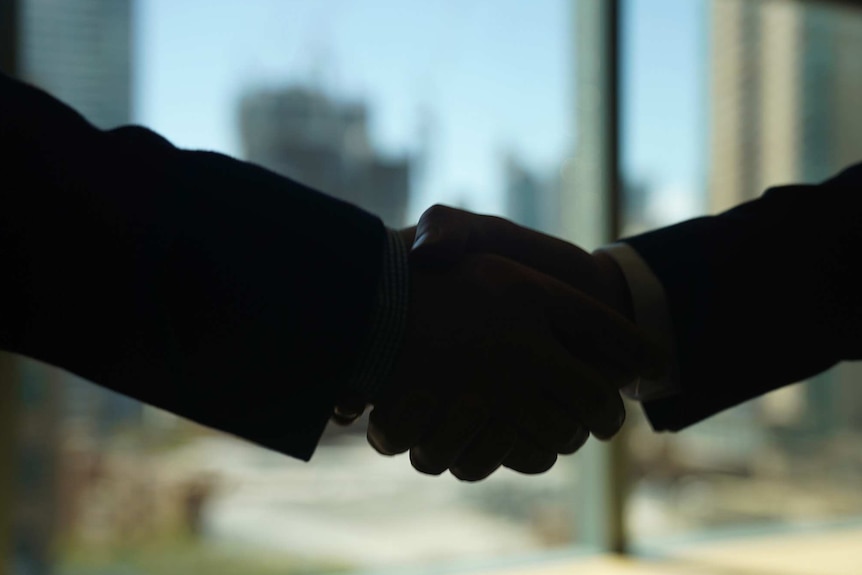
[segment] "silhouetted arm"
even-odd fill
[[[300,458],[309,458],[332,411],[335,396],[349,376],[368,332],[382,266],[386,232],[378,218],[259,167],[210,152],[182,151],[144,127],[127,127],[105,132],[96,129],[71,109],[40,91],[0,75],[0,141],[3,153],[0,247],[3,269],[0,291],[0,346],[70,370],[97,383],[184,416]]]
[[[623,240],[634,248],[660,280],[666,294],[678,369],[675,394],[645,403],[646,413],[656,429],[678,430],[736,404],[826,370],[838,362],[862,357],[862,164],[818,186],[788,186],[770,190],[762,197],[716,216],[696,219]]]

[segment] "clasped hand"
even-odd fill
[[[559,454],[575,453],[591,435],[603,440],[614,436],[624,422],[625,412],[618,389],[640,376],[655,377],[664,371],[665,354],[646,334],[627,319],[629,303],[624,280],[614,261],[587,253],[576,246],[497,218],[436,206],[425,212],[416,227],[401,232],[410,246],[410,295],[405,340],[390,382],[375,402],[368,429],[368,441],[381,454],[392,455],[409,451],[412,465],[421,472],[438,475],[448,469],[461,480],[477,481],[486,477],[502,466],[524,473],[541,473],[552,467]]]

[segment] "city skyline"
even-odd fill
[[[297,85],[285,88],[256,90],[246,93],[239,104],[243,154],[244,158],[335,197],[362,207],[380,217],[387,226],[395,228],[408,225],[405,214],[410,192],[412,158],[381,153],[369,138],[368,127],[373,118],[364,102],[339,102],[320,90]]]
[[[215,149],[235,156],[241,153],[235,107],[244,90],[301,83],[367,103],[375,118],[369,134],[383,152],[410,155],[427,146],[427,171],[412,199],[408,217],[414,218],[433,202],[467,205],[470,209],[505,215],[505,173],[501,168],[506,154],[513,151],[532,169],[545,174],[557,171],[575,150],[576,141],[570,132],[574,83],[568,72],[574,57],[570,0],[544,0],[528,4],[516,1],[459,3],[422,1],[406,8],[394,0],[366,0],[360,4],[334,0],[311,3],[264,0],[212,5],[201,0],[173,3],[162,0],[143,0],[136,5],[135,118],[183,147]],[[667,217],[684,217],[696,209],[684,205],[702,189],[703,98],[701,80],[703,0],[636,0],[625,3],[626,53],[631,55],[624,83],[629,94],[623,116],[627,127],[625,170],[656,189]]]

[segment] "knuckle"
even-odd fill
[[[447,468],[447,466],[437,461],[433,454],[420,447],[415,447],[410,449],[410,461],[412,466],[419,472],[430,475],[441,475]]]
[[[425,222],[436,222],[445,221],[458,211],[456,209],[442,204],[434,204],[423,213],[420,219]]]
[[[503,463],[509,468],[524,474],[538,474],[546,472],[556,463],[557,457],[557,453],[538,452]]]
[[[402,453],[408,449],[410,445],[403,445],[403,442],[397,440],[398,435],[397,431],[394,431],[372,420],[369,423],[366,434],[367,442],[379,453],[383,455],[396,455]]]
[[[585,444],[589,437],[589,432],[585,428],[581,427],[575,433],[559,450],[559,454],[570,455],[578,451]]]
[[[579,421],[573,414],[564,413],[554,410],[549,413],[544,419],[544,426],[553,437],[558,440],[561,439],[567,443],[578,433],[581,428]]]
[[[491,215],[479,216],[479,221],[483,230],[492,234],[497,233],[502,233],[514,227],[514,223],[502,217]]]
[[[390,456],[399,453],[392,445],[387,442],[385,438],[378,434],[373,434],[369,433],[367,436],[367,440],[369,444],[373,448],[380,454]]]
[[[624,409],[617,409],[612,413],[605,417],[596,425],[591,430],[593,435],[598,439],[605,441],[612,439],[620,430],[625,422],[626,416]]]
[[[558,457],[556,453],[552,453],[554,454],[549,454],[545,460],[537,463],[534,469],[535,469],[534,474],[543,473],[549,470],[553,467],[556,462]]]
[[[518,422],[519,426],[535,445],[546,447],[553,447],[566,443],[575,430],[574,423],[570,426],[558,418],[555,413],[541,414],[526,409],[521,412]]]
[[[451,474],[461,481],[470,482],[477,482],[489,476],[492,471],[473,469],[465,466],[457,465],[450,468]]]

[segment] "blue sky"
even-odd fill
[[[243,89],[309,81],[340,97],[365,100],[371,105],[374,142],[391,154],[416,153],[426,141],[428,168],[412,208],[414,218],[431,202],[464,203],[476,211],[502,213],[502,156],[513,151],[535,168],[548,172],[557,168],[573,148],[573,45],[570,0],[183,0],[140,0],[137,4],[135,118],[183,147],[212,149],[239,155],[235,108]],[[666,205],[700,194],[704,137],[703,106],[703,0],[629,0],[625,5],[626,70],[625,165],[629,172],[651,184]]]
[[[623,112],[624,140],[624,170],[632,177],[646,182],[652,189],[651,216],[667,223],[698,215],[705,209],[705,174],[708,120],[706,113],[707,99],[708,27],[707,0],[627,0],[623,31],[626,68],[624,74],[625,107]]]

